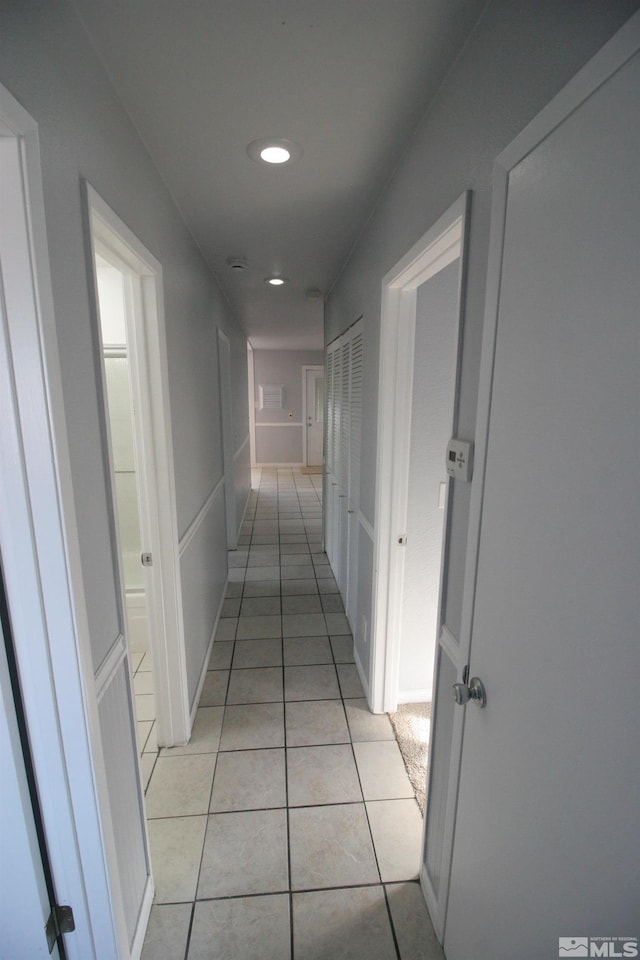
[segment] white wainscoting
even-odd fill
[[[189,704],[192,714],[200,683],[202,671],[206,669],[207,659],[212,633],[224,593],[227,576],[227,550],[224,484],[220,479],[180,541],[180,565],[183,588],[183,607],[186,663]]]

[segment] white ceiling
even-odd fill
[[[325,295],[339,274],[400,155],[449,66],[471,30],[487,0],[72,0],[119,96],[255,348],[321,348],[323,304],[306,300],[305,290],[318,287]],[[293,164],[276,167],[258,164],[247,156],[246,147],[253,139],[270,136],[288,138],[300,144],[304,155]],[[227,257],[246,257],[249,269],[237,274],[226,267]],[[290,279],[286,286],[276,289],[262,282],[273,271]]]

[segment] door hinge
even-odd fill
[[[75,930],[75,924],[72,907],[65,905],[57,905],[52,908],[45,927],[45,931],[49,952],[51,954],[58,938],[63,934],[70,933]]]
[[[141,553],[141,565],[150,567],[153,563],[152,558],[152,552]]]

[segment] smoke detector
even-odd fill
[[[234,272],[240,272],[246,270],[248,266],[248,262],[245,258],[237,257],[230,257],[226,259],[226,264],[229,269]]]

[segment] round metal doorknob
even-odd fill
[[[457,705],[464,705],[470,700],[470,691],[468,686],[463,683],[454,683],[452,687],[453,696],[454,700]]]
[[[463,683],[455,683],[452,687],[453,697],[456,704],[463,706],[471,700],[477,703],[479,707],[483,708],[486,704],[486,691],[482,682],[479,678],[475,677],[470,680],[468,685]]]

